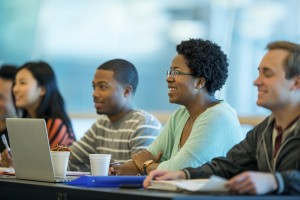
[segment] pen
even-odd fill
[[[4,134],[1,135],[2,141],[4,144],[8,152],[8,153],[12,159],[11,151],[6,138]]]
[[[125,162],[123,161],[117,161],[119,162],[114,162],[110,163],[110,167],[119,166],[117,165],[125,164]]]
[[[112,167],[124,164],[130,161],[132,161],[132,159],[130,159],[126,161],[118,161],[110,163],[110,167]]]

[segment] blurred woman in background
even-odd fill
[[[70,145],[76,140],[72,127],[70,119],[66,112],[63,98],[58,88],[56,78],[53,70],[49,64],[39,61],[41,62],[30,62],[26,63],[18,69],[15,79],[15,82],[13,87],[13,91],[16,107],[22,111],[21,117],[28,118],[44,118],[46,122],[50,147],[51,148],[58,144]]]

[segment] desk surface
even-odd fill
[[[218,199],[216,200],[242,199],[246,200],[255,199],[263,199],[274,200],[278,199],[293,200],[300,199],[300,196],[280,196],[282,195],[272,196],[268,195],[264,196],[247,196],[227,195],[209,194],[211,195],[197,194],[193,193],[193,194],[169,192],[151,190],[139,189],[131,189],[109,188],[89,188],[72,186],[61,183],[49,183],[43,182],[22,180],[18,180],[13,177],[1,176],[0,179],[0,197],[7,200],[12,199],[41,199],[46,200],[50,199],[69,200],[77,200],[81,199],[88,200],[102,199],[113,200],[119,199],[123,200],[128,199],[142,200],[155,199],[164,199],[191,200],[195,199],[210,200]]]

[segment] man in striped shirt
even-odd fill
[[[125,60],[119,59],[115,59],[106,62],[99,66],[95,73],[93,83],[93,97],[96,110],[99,115],[98,119],[79,141],[73,143],[71,147],[72,154],[69,163],[69,170],[78,171],[90,171],[89,154],[111,154],[114,161],[125,161],[131,158],[131,155],[141,149],[143,149],[152,143],[161,131],[162,127],[161,123],[152,115],[142,110],[137,110],[133,108],[132,99],[138,84],[138,74],[136,69],[133,64]]]

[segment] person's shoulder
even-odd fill
[[[210,119],[214,121],[214,123],[220,123],[229,122],[229,121],[235,124],[239,124],[238,116],[236,110],[227,103],[223,101],[220,102],[212,107],[211,107],[204,112],[202,117],[205,117],[206,119]]]
[[[181,118],[186,115],[190,116],[188,115],[190,115],[189,112],[185,106],[180,106],[173,112],[172,112],[169,119],[174,119]]]
[[[92,124],[92,127],[106,126],[110,126],[111,122],[108,117],[107,115],[101,114],[99,116],[98,114],[95,120]]]
[[[150,117],[153,116],[154,118],[154,115],[147,111],[140,109],[136,109],[132,111],[131,114],[133,116]]]
[[[62,124],[63,122],[64,121],[60,118],[55,117],[51,118],[46,119],[47,124],[48,123],[57,124]]]
[[[212,108],[223,109],[227,109],[234,110],[234,109],[230,104],[223,100],[222,100]]]
[[[255,140],[259,141],[258,137],[259,138],[260,138],[264,135],[261,133],[265,132],[270,133],[274,132],[272,131],[273,129],[274,117],[271,115],[269,115],[261,122],[254,127],[249,131],[247,132],[246,137],[246,138]]]
[[[144,110],[138,109],[140,110],[135,110],[135,113],[133,114],[141,115],[147,117],[152,117],[157,118],[154,115],[149,112],[148,112]],[[180,106],[180,107],[175,110],[175,111],[170,114],[172,115],[176,115],[188,112],[185,106]]]
[[[67,128],[67,126],[63,121],[61,118],[57,118],[54,117],[46,119],[46,123],[49,130],[56,129],[54,130],[61,129],[64,127]]]
[[[237,114],[236,110],[230,105],[226,102],[224,101],[222,101],[220,102],[214,106],[207,110],[210,111],[213,113],[220,114],[224,113],[222,114],[226,115],[231,114],[232,116],[232,114],[236,116]]]
[[[47,126],[51,127],[52,128],[56,127],[56,128],[60,127],[60,128],[64,127],[68,128],[68,125],[64,123],[66,122],[63,121],[63,119],[56,117],[52,117],[54,118],[48,118],[46,121]]]
[[[105,121],[109,120],[108,116],[103,114],[99,114],[98,116],[97,114],[96,121]]]
[[[184,106],[179,106],[174,112],[173,114],[175,115],[178,114],[184,114],[188,113],[188,111],[186,107]]]
[[[135,119],[140,121],[140,123],[151,124],[159,124],[157,123],[161,124],[161,123],[156,116],[155,116],[151,113],[147,111],[141,109],[137,109],[132,112],[132,119]]]
[[[180,121],[184,120],[188,118],[189,118],[190,115],[186,107],[184,106],[179,106],[176,110],[170,113],[165,123],[166,124],[177,124],[179,120]]]
[[[270,116],[266,116],[264,120],[263,120],[252,129],[255,132],[263,132],[261,131],[265,130],[266,127],[273,127],[272,124],[274,123],[274,119],[275,120],[273,115],[268,115]]]
[[[132,113],[132,116],[136,118],[146,119],[149,118],[157,119],[153,114],[147,111],[140,109],[136,109],[138,110],[134,110]]]

